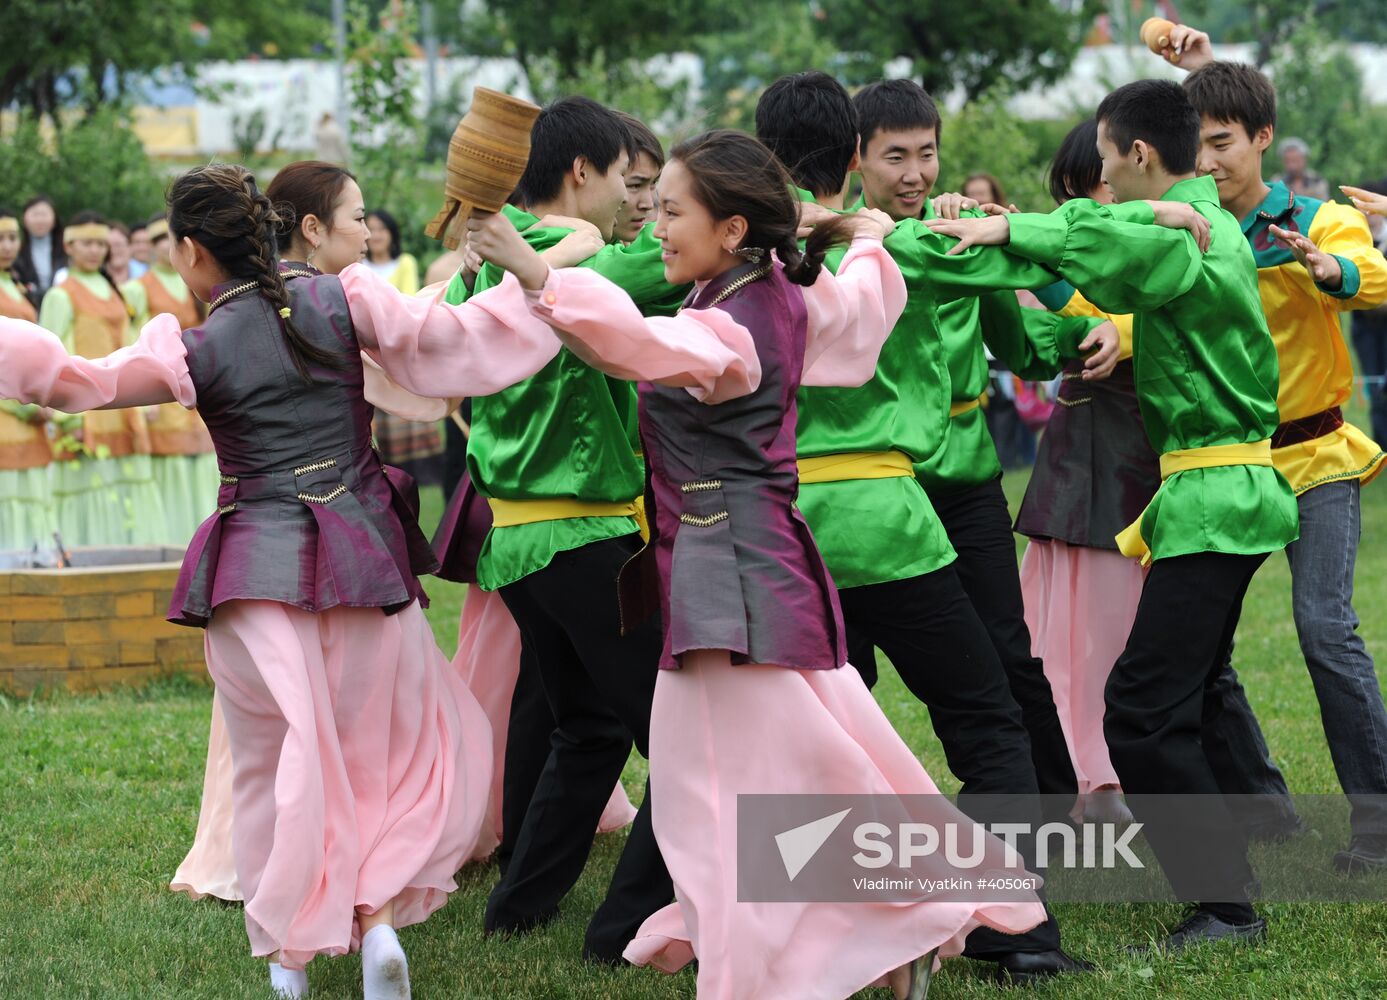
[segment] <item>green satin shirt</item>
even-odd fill
[[[637,408],[635,383],[608,377],[564,348],[538,374],[491,396],[474,398],[467,464],[475,486],[483,496],[520,500],[564,498],[593,502],[628,502],[644,490],[644,469],[634,447]],[[584,517],[492,528],[483,544],[477,567],[478,582],[483,590],[499,589],[547,566],[556,553],[637,531],[636,521],[629,517]],[[610,244],[583,263],[622,287],[647,314],[670,314],[677,310],[687,290],[666,283],[659,245],[648,225],[630,245]],[[563,228],[535,228],[537,217],[509,206],[503,210],[537,252],[552,247],[571,231]],[[474,294],[498,284],[504,273],[486,263],[476,278]],[[445,296],[450,304],[467,300],[468,294],[460,276],[455,276]]]
[[[1222,209],[1212,177],[1178,180],[1162,198],[1190,204],[1211,223],[1211,247],[1202,255],[1189,232],[1156,226],[1149,206],[1141,202],[1105,207],[1086,199],[1069,201],[1050,215],[1012,215],[1009,254],[1054,269],[1104,312],[1134,314],[1134,374],[1146,433],[1158,454],[1207,446],[1257,442],[1269,438],[1278,425],[1279,364],[1259,298],[1256,264],[1238,221]],[[1298,537],[1298,511],[1292,489],[1272,466],[1238,465],[1180,471],[1164,481],[1142,518],[1142,534],[1155,560],[1206,551],[1253,555],[1279,550]]]
[[[1065,319],[1037,312],[1034,319],[1024,316],[1012,288],[1052,284],[1054,275],[1039,266],[1022,266],[997,248],[975,248],[951,257],[946,252],[957,241],[935,234],[916,220],[905,220],[883,242],[902,271],[908,293],[906,309],[882,349],[874,378],[861,387],[801,387],[798,396],[798,455],[802,458],[850,452],[901,451],[918,464],[937,451],[949,433],[951,392],[948,349],[938,316],[941,303],[970,304],[990,336],[1000,341],[1026,340],[1030,353],[1050,358],[1057,367],[1074,354],[1095,321]],[[847,588],[924,575],[951,563],[956,555],[924,490],[911,476],[801,484],[799,504],[838,587]],[[846,251],[838,248],[826,260],[835,273]]]

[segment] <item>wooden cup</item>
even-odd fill
[[[462,241],[467,220],[474,211],[492,212],[499,211],[516,187],[528,161],[531,129],[541,109],[535,104],[483,87],[475,87],[471,108],[458,124],[450,141],[445,180],[445,204],[426,229],[426,235],[441,240],[448,249],[456,249]]]

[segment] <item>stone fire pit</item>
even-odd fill
[[[164,618],[183,553],[182,548],[142,547],[73,549],[69,568],[34,568],[31,552],[0,552],[0,691],[21,696],[40,690],[94,691],[121,685],[138,685],[150,679],[175,673],[205,675],[202,630],[170,625]]]

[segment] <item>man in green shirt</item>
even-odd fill
[[[964,297],[939,304],[938,321],[945,348],[950,390],[942,441],[930,452],[915,458],[915,470],[958,558],[954,566],[967,596],[983,622],[1005,670],[1011,691],[1022,709],[1041,792],[1048,795],[1077,795],[1077,780],[1043,665],[1032,653],[1031,638],[1026,624],[1010,516],[1001,486],[1001,467],[980,403],[989,382],[988,352],[1021,378],[1048,379],[1058,373],[1052,358],[1037,357],[1020,321],[987,323],[983,311],[987,297]],[[870,85],[854,97],[863,125],[861,166],[865,204],[901,219],[926,220],[935,217],[930,198],[940,167],[940,118],[929,96],[910,80],[894,80]],[[1009,291],[1001,294],[1012,299],[1012,314],[1038,323],[1033,310],[1020,311]],[[903,117],[901,109],[920,109]]]
[[[507,838],[515,844],[485,911],[487,931],[522,932],[551,920],[585,865],[599,817],[634,743],[646,755],[650,710],[662,640],[654,621],[622,638],[618,622],[616,580],[618,569],[641,548],[635,502],[643,490],[644,471],[632,445],[636,398],[632,383],[609,378],[565,349],[535,376],[492,396],[474,399],[467,461],[473,483],[492,508],[493,522],[478,559],[477,577],[483,590],[498,590],[521,630],[523,652],[512,710],[503,807]],[[615,112],[587,99],[573,97],[548,105],[533,126],[529,162],[507,214],[537,251],[554,247],[572,229],[537,225],[544,215],[582,220],[609,241],[627,195],[624,176],[632,140]],[[651,831],[648,792],[633,825],[606,900],[589,925],[583,952],[590,958],[615,963],[644,918],[673,899],[672,886]],[[596,268],[650,309],[676,309],[684,292],[665,283],[659,245],[646,229],[628,247],[612,242],[580,265]],[[474,292],[500,282],[501,271],[486,264],[476,276]],[[549,741],[537,774],[523,761],[537,739]],[[458,276],[448,290],[451,301],[469,294]]]
[[[1267,555],[1297,538],[1296,501],[1288,483],[1272,465],[1270,438],[1277,426],[1278,358],[1259,303],[1255,262],[1237,221],[1220,207],[1214,179],[1194,176],[1201,120],[1179,87],[1167,81],[1140,81],[1115,90],[1098,107],[1098,152],[1118,205],[1106,207],[1086,199],[1071,200],[1049,215],[1015,215],[930,223],[933,229],[961,237],[960,247],[1001,245],[1014,255],[1054,270],[1106,313],[1134,313],[1134,377],[1146,431],[1161,460],[1163,483],[1138,523],[1118,537],[1124,553],[1150,557],[1152,563],[1126,649],[1114,667],[1106,689],[1105,736],[1127,800],[1177,895],[1195,907],[1159,946],[1173,952],[1200,941],[1261,939],[1267,926],[1248,902],[1252,879],[1244,836],[1228,812],[1200,737],[1204,695],[1225,661],[1248,585]],[[1208,251],[1188,234],[1147,224],[1155,217],[1143,199],[1185,202],[1209,222]]]
[[[952,241],[937,236],[909,217],[884,241],[905,276],[909,297],[905,311],[883,347],[873,380],[856,388],[800,388],[798,395],[799,504],[837,586],[854,664],[869,683],[875,681],[874,644],[886,651],[909,690],[925,703],[954,775],[963,783],[960,805],[982,821],[1039,822],[1040,813],[982,814],[973,795],[1036,796],[1038,789],[1031,741],[995,650],[953,567],[954,552],[912,467],[937,448],[945,433],[950,405],[949,380],[937,317],[940,303],[983,293],[982,322],[1000,338],[1025,335],[1019,307],[1011,287],[1049,284],[1053,276],[1042,268],[1019,266],[998,250],[950,256]],[[840,83],[820,71],[783,76],[763,93],[756,110],[757,134],[788,167],[803,197],[839,211],[858,156],[858,111]],[[1004,935],[983,927],[969,935],[967,955],[996,962],[1001,975],[1018,982],[1092,967],[1062,951],[1058,924],[1054,918],[1024,935]],[[1097,321],[1036,314],[1032,341],[1013,348],[1054,369],[1089,345]],[[932,103],[919,87],[915,104],[896,110],[901,125],[935,112]],[[826,262],[833,269],[844,254],[838,250]]]

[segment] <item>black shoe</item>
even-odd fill
[[[484,917],[484,935],[489,936],[495,934],[521,936],[542,928],[557,919],[559,912],[557,907],[534,914],[499,916],[489,904]]]
[[[1135,955],[1149,955],[1153,953],[1176,954],[1193,945],[1206,942],[1211,943],[1225,940],[1245,942],[1258,942],[1266,936],[1267,922],[1260,918],[1246,924],[1235,924],[1227,922],[1207,910],[1196,907],[1189,912],[1179,925],[1164,938],[1148,944],[1130,947],[1128,951]]]
[[[1026,985],[1061,974],[1093,971],[1095,967],[1091,962],[1072,957],[1061,949],[1039,952],[1015,952],[1004,954],[994,959],[998,965],[996,976],[1004,983]]]
[[[1387,835],[1377,834],[1352,835],[1348,849],[1335,853],[1333,861],[1335,868],[1340,871],[1351,875],[1364,874],[1382,870],[1387,867]]]

